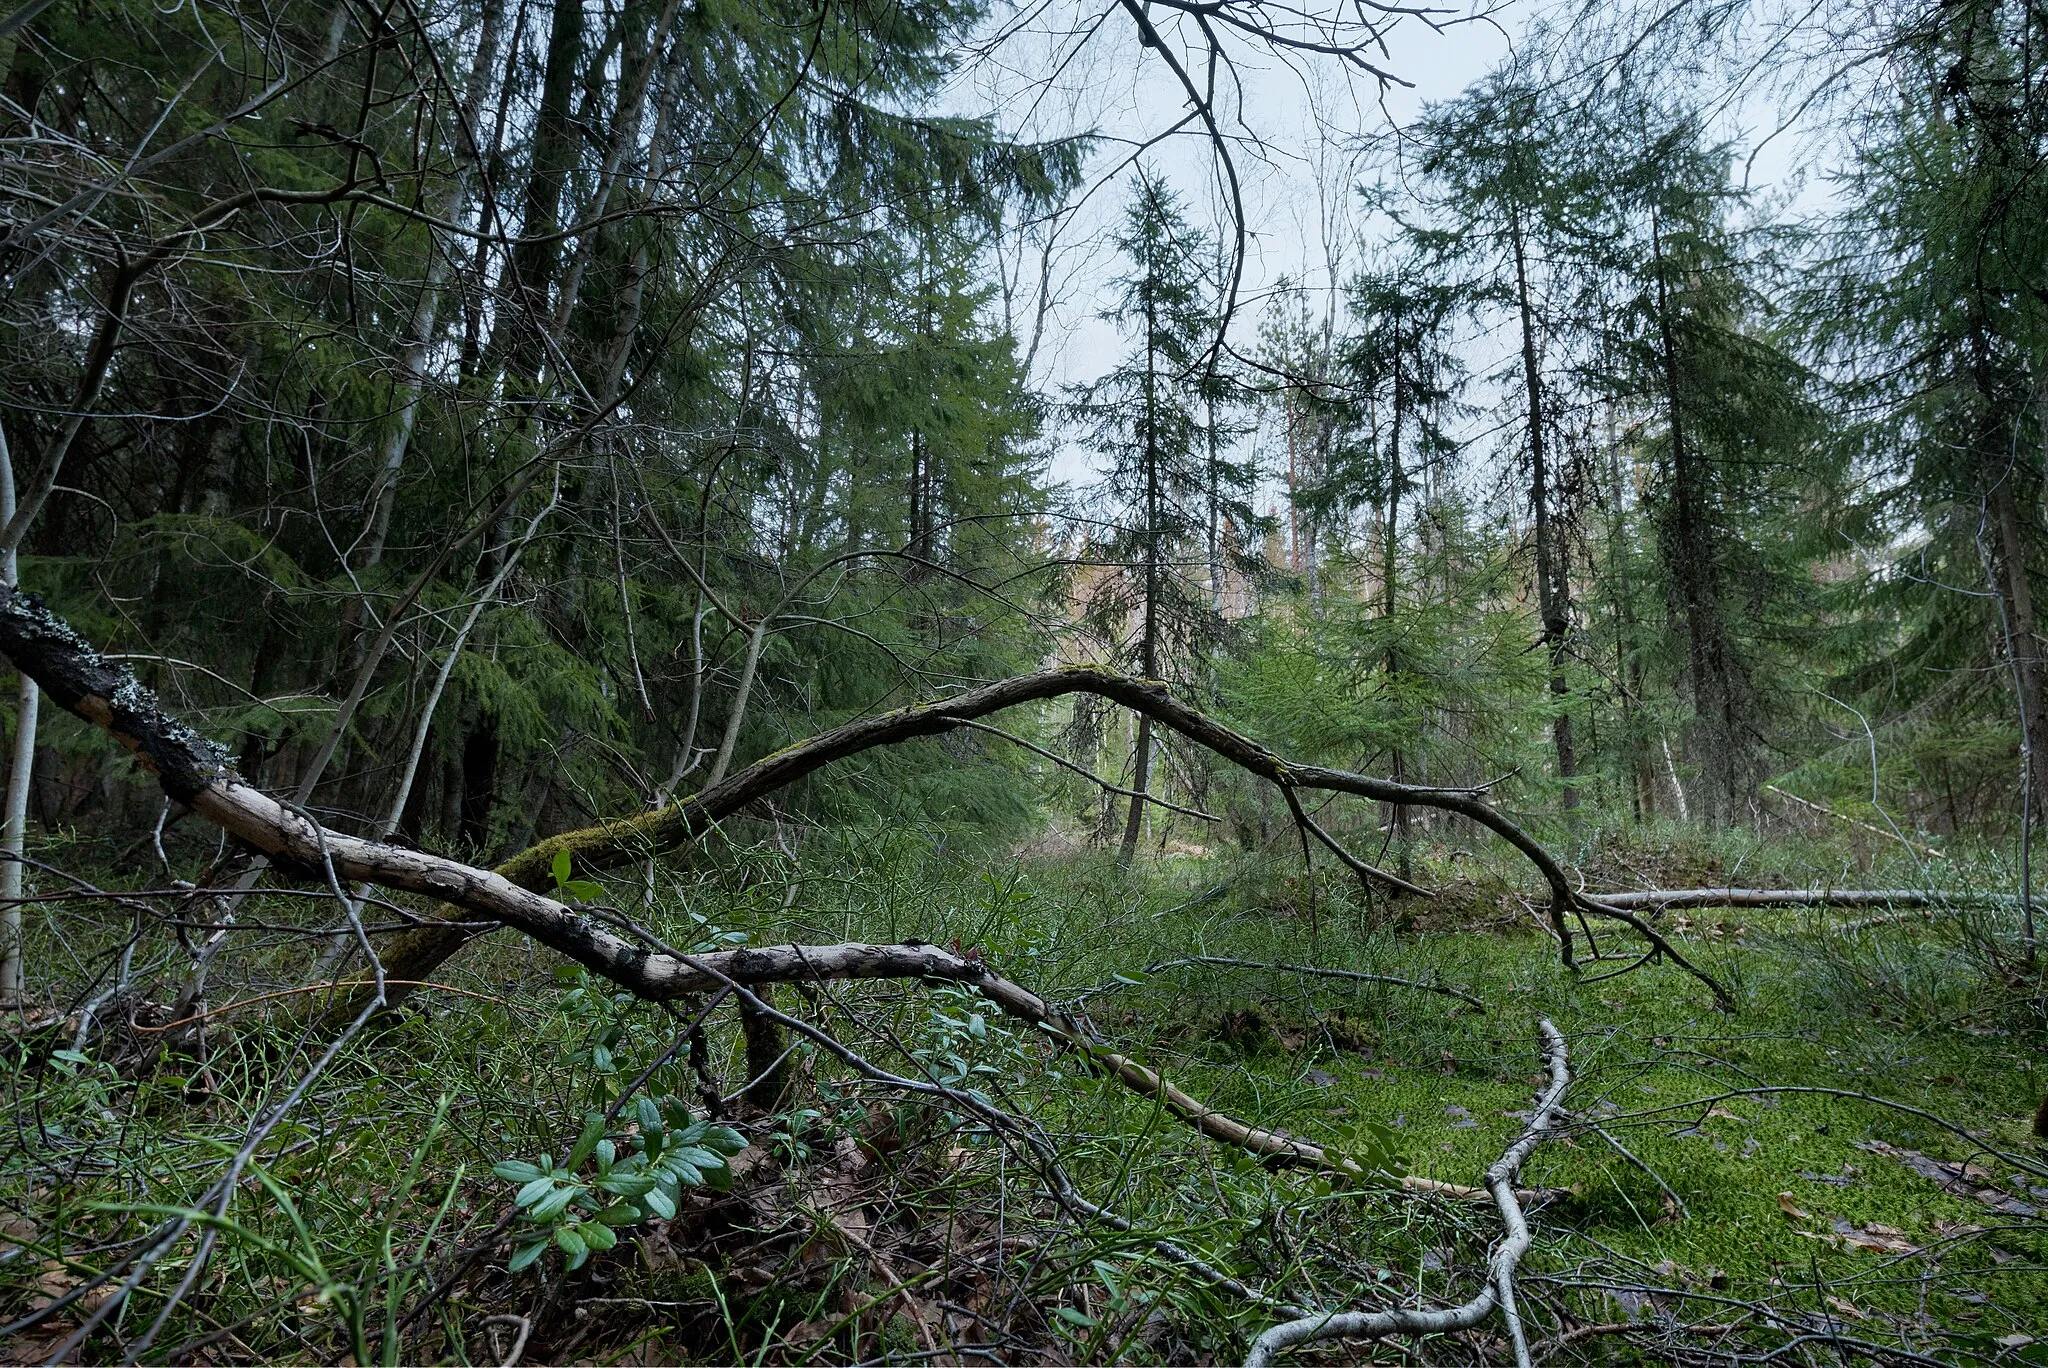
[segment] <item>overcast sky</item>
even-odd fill
[[[1016,326],[1027,345],[1037,332],[1033,379],[1051,394],[1106,373],[1127,343],[1100,317],[1121,264],[1103,239],[1127,202],[1136,164],[1146,165],[1176,185],[1198,223],[1226,223],[1219,158],[1198,123],[1163,138],[1190,110],[1184,91],[1157,54],[1142,47],[1129,15],[1098,0],[1023,0],[997,42],[964,68],[949,103],[962,112],[991,113],[1015,136],[1041,139],[1094,130],[1100,137],[1079,205],[1059,225],[1043,322],[1033,329],[1040,258],[1028,255],[1010,264],[1023,277]],[[1411,18],[1390,25],[1374,62],[1399,83],[1380,81],[1326,56],[1281,57],[1246,40],[1230,46],[1235,72],[1220,75],[1219,113],[1239,177],[1247,222],[1247,254],[1233,341],[1249,350],[1281,283],[1290,281],[1316,315],[1359,264],[1360,247],[1376,234],[1357,204],[1363,154],[1432,102],[1454,97],[1509,55],[1543,0],[1501,0],[1434,29]],[[1794,190],[1793,168],[1811,160],[1811,149],[1790,136],[1768,144],[1752,169],[1752,183],[1780,202],[1793,194],[1810,204],[1814,193]],[[1090,478],[1092,456],[1066,433],[1056,435],[1053,478],[1081,485]],[[1726,117],[1723,135],[1748,143],[1774,122],[1761,100]],[[1173,43],[1168,11],[1155,8],[1152,16]],[[1299,0],[1310,11],[1347,0]]]

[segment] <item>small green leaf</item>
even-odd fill
[[[533,1206],[555,1190],[555,1179],[550,1175],[537,1175],[523,1186],[515,1196],[515,1206],[522,1208]]]
[[[724,1155],[735,1155],[747,1148],[748,1142],[737,1130],[727,1126],[717,1125],[707,1127],[700,1136],[691,1139],[709,1149]]]
[[[630,1205],[623,1202],[606,1208],[597,1215],[597,1220],[607,1227],[614,1227],[635,1224],[641,1219],[640,1212]]]
[[[617,1244],[617,1236],[608,1225],[595,1222],[582,1222],[576,1228],[584,1241],[592,1250],[609,1250]],[[626,1209],[630,1215],[630,1207]]]
[[[605,1123],[602,1114],[593,1113],[587,1118],[585,1126],[573,1150],[566,1166],[569,1171],[577,1170],[588,1160],[605,1131]]]
[[[578,1259],[587,1254],[587,1246],[578,1225],[565,1225],[555,1229],[554,1238],[557,1245],[572,1258]]]
[[[550,1221],[566,1209],[583,1189],[575,1186],[564,1186],[556,1189],[541,1200],[533,1207],[531,1213],[534,1218],[541,1221]]]
[[[542,1171],[538,1166],[524,1161],[510,1160],[502,1160],[493,1166],[493,1174],[502,1180],[524,1184],[542,1175]]]
[[[662,1133],[665,1128],[661,1117],[659,1108],[654,1101],[643,1094],[635,1102],[636,1116],[643,1134],[651,1137]]]
[[[642,1196],[653,1189],[659,1181],[654,1175],[645,1173],[623,1173],[615,1172],[599,1180],[596,1185],[600,1190],[623,1197],[630,1198]]]
[[[554,881],[558,887],[565,885],[569,880],[571,872],[571,855],[565,847],[557,851],[553,857],[552,870]]]
[[[531,1266],[547,1248],[547,1241],[543,1240],[521,1247],[507,1263],[507,1272],[516,1274]]]
[[[604,890],[600,884],[586,880],[571,880],[561,885],[561,890],[581,902],[596,902],[604,896]]]
[[[608,1168],[616,1161],[616,1146],[612,1140],[607,1138],[599,1141],[594,1150],[595,1155],[600,1165]]]
[[[1056,1309],[1056,1315],[1068,1324],[1080,1328],[1093,1328],[1096,1324],[1095,1319],[1069,1307],[1061,1306]]]
[[[642,1195],[642,1201],[651,1214],[661,1219],[672,1219],[676,1214],[678,1207],[674,1197],[658,1184]]]

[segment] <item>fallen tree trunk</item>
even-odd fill
[[[1725,907],[1735,908],[1828,907],[1851,909],[1886,907],[1913,909],[1952,906],[2017,905],[2019,900],[2012,894],[1961,893],[1935,890],[1889,889],[1766,889],[1729,887],[1723,888],[1652,890],[1596,895],[1601,906],[1656,912],[1674,909]]]
[[[1490,805],[1482,791],[1420,787],[1316,766],[1296,765],[1172,697],[1164,685],[1089,666],[1058,668],[1015,677],[851,723],[793,745],[671,807],[548,838],[491,871],[331,830],[242,781],[224,750],[163,713],[154,695],[123,665],[106,660],[34,596],[15,592],[0,601],[0,651],[66,709],[105,730],[155,776],[165,792],[264,854],[293,867],[439,898],[461,913],[517,928],[642,996],[663,997],[704,987],[675,963],[655,964],[646,952],[536,891],[551,884],[554,859],[566,852],[580,874],[618,868],[694,839],[726,818],[833,762],[884,745],[943,734],[995,711],[1078,692],[1097,694],[1148,716],[1289,793],[1308,788],[1455,812],[1495,832],[1532,862],[1551,889],[1550,919],[1567,966],[1574,962],[1567,914],[1575,907],[1624,921],[1661,953],[1709,987],[1721,1007],[1733,1007],[1729,992],[1630,910],[1575,893],[1565,872],[1540,844]],[[424,982],[477,931],[439,920],[404,933],[380,956],[385,979]]]

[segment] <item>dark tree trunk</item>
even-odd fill
[[[1693,751],[1705,781],[1707,816],[1717,825],[1730,821],[1739,808],[1748,773],[1740,710],[1742,692],[1720,604],[1705,467],[1695,446],[1687,441],[1678,340],[1659,223],[1653,213],[1652,226],[1671,469],[1670,493],[1660,539],[1685,632],[1695,717]]]
[[[1570,606],[1566,561],[1557,545],[1550,514],[1551,495],[1548,469],[1542,380],[1536,352],[1535,323],[1526,263],[1526,252],[1519,212],[1510,215],[1510,236],[1515,270],[1531,468],[1531,500],[1534,518],[1538,607],[1551,668],[1549,689],[1561,708],[1553,724],[1553,741],[1559,780],[1564,784],[1564,805],[1569,808],[1577,805],[1575,750],[1570,713],[1564,710],[1569,690],[1564,670],[1568,645]]]
[[[1390,455],[1382,540],[1382,615],[1389,625],[1389,642],[1384,659],[1384,672],[1391,683],[1402,669],[1390,625],[1398,604],[1398,513],[1404,474],[1402,445],[1408,399],[1401,359],[1401,319],[1398,311],[1395,320],[1393,411],[1389,450]],[[1411,813],[1407,804],[1388,804],[1386,819],[1397,845],[1397,871],[1403,879],[1412,877]],[[1391,749],[1390,774],[1398,783],[1407,780],[1404,752],[1398,743]]]
[[[459,836],[468,849],[482,851],[489,840],[491,819],[496,803],[496,780],[499,746],[495,723],[484,718],[466,735],[461,756],[462,793],[459,808]]]
[[[1146,522],[1144,584],[1141,617],[1140,673],[1147,680],[1159,678],[1157,618],[1161,568],[1160,523],[1160,453],[1158,449],[1158,401],[1156,393],[1157,321],[1148,297],[1147,310],[1147,368],[1145,384],[1145,418]],[[1126,869],[1133,862],[1143,826],[1149,784],[1152,738],[1150,718],[1139,718],[1134,759],[1133,791],[1118,861]]]

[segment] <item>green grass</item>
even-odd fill
[[[1945,1360],[2026,1356],[2025,1335],[2048,1335],[2048,1228],[1949,1193],[1862,1141],[1982,1164],[2000,1188],[2048,1209],[2048,1179],[2027,1180],[1928,1120],[1849,1097],[1785,1094],[1701,1101],[1747,1087],[1813,1087],[1865,1093],[1934,1113],[2004,1151],[2048,1161],[2028,1127],[2045,1090],[2042,982],[1986,960],[2012,931],[1947,916],[1841,935],[1829,914],[1697,914],[1682,935],[1689,954],[1737,987],[1739,1013],[1715,1012],[1699,983],[1660,964],[1599,984],[1576,981],[1515,897],[1507,867],[1431,849],[1425,871],[1464,879],[1455,907],[1397,931],[1410,909],[1364,908],[1328,873],[1309,891],[1297,870],[1182,859],[1127,877],[1103,860],[947,856],[914,830],[814,846],[799,872],[766,855],[665,888],[644,919],[670,940],[702,941],[709,925],[766,941],[912,938],[978,948],[998,970],[1056,1001],[1108,984],[1087,1006],[1109,1040],[1236,1116],[1346,1145],[1366,1122],[1392,1128],[1407,1171],[1472,1185],[1519,1129],[1540,1069],[1535,1022],[1547,1015],[1571,1042],[1573,1111],[1599,1119],[1641,1165],[1583,1129],[1538,1148],[1524,1181],[1569,1192],[1540,1210],[1523,1288],[1534,1339],[1574,1322],[1733,1319],[1735,1302]],[[1042,1127],[1080,1190],[1135,1222],[1129,1235],[1067,1219],[1024,1168],[959,1119],[897,1106],[907,1143],[862,1163],[841,1137],[878,1134],[895,1102],[807,1048],[797,1050],[800,1084],[778,1115],[753,1119],[757,1151],[774,1155],[728,1199],[566,1275],[552,1260],[514,1278],[455,1257],[489,1230],[511,1193],[490,1164],[566,1151],[585,1115],[669,1045],[668,1019],[650,1007],[562,986],[552,957],[501,934],[467,952],[447,981],[482,997],[424,993],[415,1011],[349,1048],[258,1153],[267,1180],[240,1190],[211,1268],[145,1357],[197,1340],[211,1358],[487,1361],[506,1349],[510,1315],[528,1319],[531,1361],[835,1362],[924,1349],[910,1305],[965,1304],[999,1326],[955,1318],[955,1330],[1092,1362],[1235,1356],[1272,1314],[1208,1291],[1151,1250],[1167,1236],[1278,1295],[1333,1307],[1466,1298],[1499,1222],[1489,1209],[1271,1170],[1201,1139],[1149,1101],[1100,1080],[1037,1033],[993,1018],[971,1033],[972,999],[904,984],[840,985],[812,999],[779,998],[891,1070],[954,1073]],[[81,1066],[50,1058],[48,1039],[23,1037],[9,1079],[17,1120],[0,1181],[15,1248],[0,1263],[0,1309],[12,1317],[104,1263],[153,1219],[137,1208],[192,1200],[255,1114],[311,1057],[291,1018],[250,1009],[217,1019],[206,1062],[138,1056],[116,1031]],[[1839,851],[1733,844],[1581,844],[1583,865],[1656,864],[1696,877],[1803,883]],[[1196,966],[1144,978],[1146,964],[1196,953],[1440,978],[1487,1001],[1485,1013],[1412,989]],[[185,1243],[87,1348],[88,1358],[124,1353],[183,1274]],[[1665,1360],[1669,1342],[1593,1337],[1563,1348],[1564,1361]],[[294,950],[250,954],[229,997],[293,982]],[[728,1089],[744,1075],[729,1012],[711,1032],[713,1069]],[[968,1272],[933,1253],[1002,1235],[1023,1240]],[[1874,1253],[1823,1237],[1875,1225],[1915,1252]],[[696,1083],[679,1061],[650,1086],[689,1097]],[[1434,1358],[1486,1357],[1485,1338],[1436,1345]],[[415,1316],[427,1290],[460,1267],[452,1292]],[[1789,1332],[1757,1328],[1752,1351],[1783,1347]],[[613,1069],[600,1072],[589,1047],[612,1039]]]

